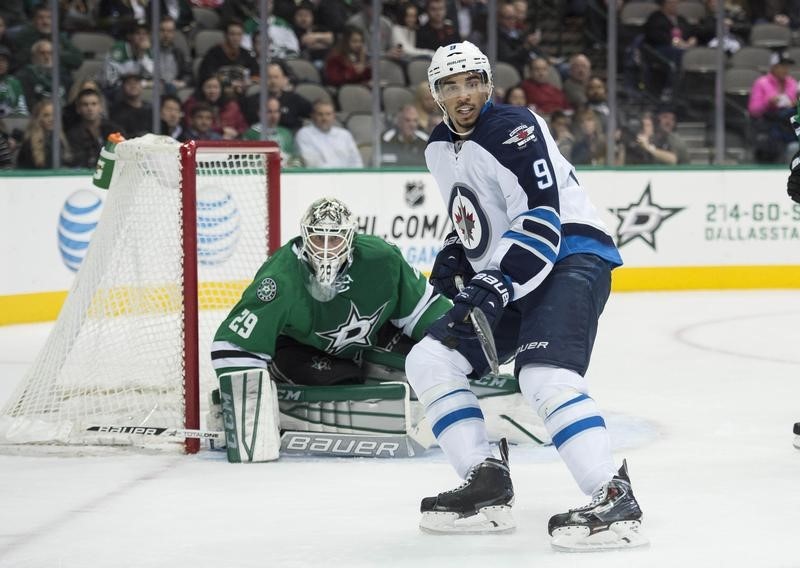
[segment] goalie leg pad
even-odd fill
[[[276,387],[265,370],[259,369],[220,375],[220,391],[228,461],[232,463],[259,462],[278,460],[280,447],[279,417]]]

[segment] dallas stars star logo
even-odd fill
[[[350,311],[345,322],[332,330],[321,332],[316,332],[316,335],[329,341],[325,351],[334,354],[338,354],[351,346],[366,347],[371,345],[370,336],[387,304],[386,302],[371,315],[362,317],[354,303],[350,301]]]
[[[662,207],[652,202],[651,184],[649,183],[637,202],[631,204],[625,208],[609,209],[611,213],[616,215],[620,221],[617,231],[617,246],[621,247],[637,238],[641,239],[654,250],[656,250],[655,234],[663,222],[684,209],[686,207]]]
[[[473,233],[475,225],[474,215],[468,211],[462,201],[455,207],[454,218],[455,224],[464,243],[471,244],[473,237]],[[461,198],[460,193],[458,198]]]

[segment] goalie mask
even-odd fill
[[[346,269],[352,259],[352,245],[356,227],[348,207],[335,198],[323,198],[316,201],[308,208],[301,221],[302,247],[300,255],[308,264],[316,281],[323,286],[332,287],[338,275]]]

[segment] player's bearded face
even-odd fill
[[[473,72],[469,72],[445,77],[437,87],[439,98],[445,108],[455,130],[459,132],[465,132],[473,127],[479,116],[481,109],[488,99],[489,87],[484,81],[480,74]]]

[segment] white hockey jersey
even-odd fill
[[[431,135],[425,154],[428,168],[434,176],[470,262],[475,270],[498,269],[511,279],[515,300],[528,294],[542,283],[558,260],[575,253],[592,253],[605,259],[613,266],[621,266],[622,260],[610,234],[579,183],[573,166],[561,155],[544,119],[524,107],[494,104],[485,106],[473,132],[467,140],[454,142],[454,137],[445,124],[439,124]]]

